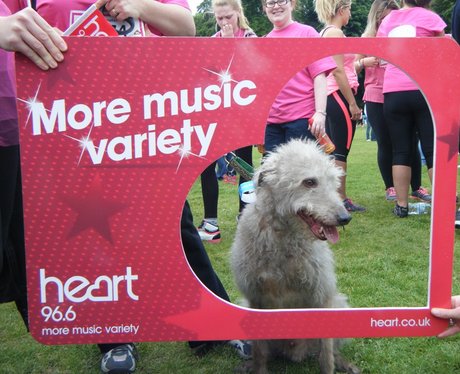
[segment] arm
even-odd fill
[[[364,56],[366,55],[356,54],[354,65],[356,73],[359,74],[364,68],[369,67],[374,67],[379,65],[380,63],[380,59],[376,57],[372,56],[368,57]]]
[[[336,63],[337,67],[332,73],[336,81],[341,92],[344,96],[348,103],[352,121],[353,120],[357,120],[361,118],[362,113],[356,102],[354,95],[348,81],[344,68],[344,60],[343,55],[336,55],[332,57]],[[339,29],[334,27],[327,30],[323,37],[344,37],[343,32]]]
[[[63,60],[63,54],[67,49],[67,45],[57,32],[41,17],[35,11],[30,8],[26,8],[10,16],[4,17],[0,17],[0,48],[10,51],[21,52],[30,59],[40,68],[44,70],[57,67],[57,63]]]
[[[327,100],[327,82],[326,75],[323,73],[317,75],[314,79],[314,85],[315,107],[315,113],[312,118],[313,120],[310,130],[314,136],[318,138],[325,133],[326,108]]]
[[[99,0],[95,3],[98,8],[105,5],[107,10],[118,20],[122,20],[130,17],[142,19],[146,24],[157,29],[167,36],[195,36],[195,27],[193,17],[189,10],[177,4],[166,4],[153,0]]]
[[[452,304],[452,309],[433,308],[430,313],[439,318],[448,319],[452,320],[451,326],[445,331],[438,335],[439,338],[444,338],[456,334],[460,332],[460,325],[456,324],[460,321],[460,295],[456,295],[458,296],[453,296],[451,300]]]
[[[356,102],[355,98],[348,81],[343,65],[343,55],[335,55],[333,57],[337,65],[337,67],[332,73],[337,82],[337,83],[342,94],[343,94],[349,105],[349,109],[351,114],[351,120],[357,120],[361,118],[361,110],[358,106]]]

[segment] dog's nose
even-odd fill
[[[338,225],[341,226],[348,224],[351,221],[352,217],[348,212],[343,212],[345,213],[339,213],[338,218]]]

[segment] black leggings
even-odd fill
[[[18,310],[22,318],[28,330],[27,296],[24,233],[22,194],[22,187],[20,167],[19,145],[7,147],[0,147],[0,258],[0,302],[4,302],[15,301]]]
[[[351,114],[349,110],[349,106],[345,98],[340,91],[336,91],[327,96],[327,111],[326,132],[335,146],[334,156],[336,160],[346,162],[350,150],[356,127],[356,122],[351,119]]]
[[[193,223],[193,216],[187,200],[184,205],[181,221],[181,237],[182,243],[186,257],[190,265],[194,272],[207,288],[215,294],[226,301],[231,301],[223,285],[214,270],[196,228]],[[196,347],[204,343],[203,341],[189,341],[189,346],[192,348]]]
[[[428,170],[433,167],[434,129],[430,110],[426,101],[422,94],[419,90],[410,91],[394,92],[384,94],[384,113],[386,122],[387,122],[393,147],[393,165],[398,165],[411,166],[414,155],[414,144],[413,139],[416,134],[419,138],[421,143],[422,151],[425,157]]]
[[[201,182],[204,210],[204,218],[218,218],[218,205],[219,187],[215,169],[216,167],[216,162],[212,162],[201,174]],[[252,165],[252,145],[235,150],[235,154],[250,165]],[[239,199],[239,211],[241,212],[245,205],[246,204]],[[240,176],[239,180],[239,184],[246,182],[246,179]]]
[[[195,226],[194,226],[192,213],[188,201],[185,201],[182,213],[181,222],[181,240],[186,258],[194,272],[200,280],[208,289],[221,298],[227,301],[231,300],[219,278],[215,272]],[[98,344],[101,353],[105,353],[123,343]],[[201,341],[189,341],[189,344],[192,348],[204,343]]]
[[[384,117],[383,103],[366,102],[366,110],[369,121],[376,137],[378,148],[377,155],[377,159],[380,172],[385,185],[385,189],[387,189],[394,186],[392,174],[392,166],[393,162],[392,151],[392,144],[390,136],[389,129]],[[418,146],[418,138],[414,135],[413,142],[414,140],[413,150],[414,154],[412,158],[412,163],[411,167],[412,171],[411,178],[411,187],[413,192],[419,189],[421,185],[421,158]]]

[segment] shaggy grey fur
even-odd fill
[[[324,154],[314,142],[294,140],[278,148],[266,157],[254,177],[256,188],[256,202],[245,207],[240,218],[231,252],[231,265],[237,285],[249,303],[250,308],[267,309],[310,308],[340,308],[347,307],[346,297],[337,292],[333,255],[325,239],[335,242],[338,238],[336,226],[348,224],[351,217],[344,207],[338,192],[341,170],[335,166],[332,158]],[[267,373],[267,360],[274,355],[281,355],[299,362],[312,354],[319,354],[321,373],[333,373],[335,369],[359,374],[359,369],[342,358],[338,352],[338,339],[333,339],[253,341],[253,351],[252,370],[256,373]]]

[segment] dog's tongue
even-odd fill
[[[302,212],[298,212],[299,216],[307,223],[311,230],[318,239],[323,240],[327,240],[332,243],[336,243],[339,239],[339,235],[336,226],[328,226],[319,224],[312,216],[307,216]]]
[[[331,243],[335,243],[339,240],[339,236],[337,228],[334,226],[323,226],[323,232],[329,242],[330,241]]]

